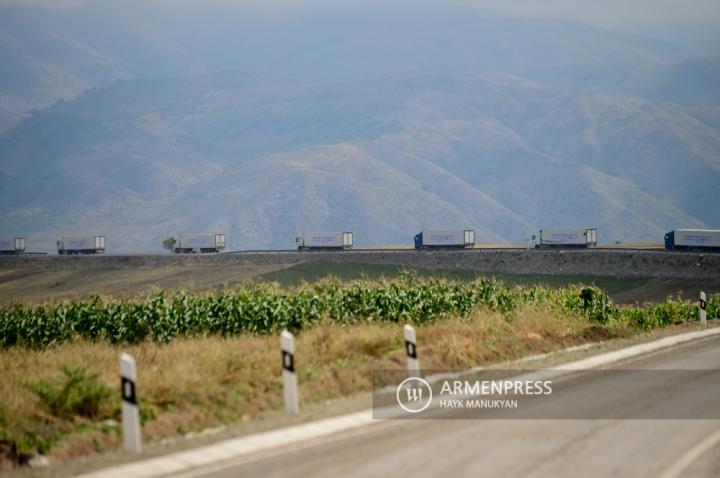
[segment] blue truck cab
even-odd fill
[[[416,250],[419,250],[423,248],[422,231],[414,236],[414,246]]]
[[[674,241],[675,231],[673,230],[665,234],[664,239],[665,245],[665,249],[668,250],[673,250],[674,248]]]

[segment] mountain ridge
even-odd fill
[[[201,230],[225,230],[230,248],[289,248],[297,232],[312,229],[354,229],[357,244],[408,242],[417,230],[436,227],[476,228],[479,242],[524,241],[538,227],[600,227],[601,240],[656,240],[664,231],[679,226],[705,227],[709,224],[680,206],[691,199],[673,200],[638,183],[642,176],[603,170],[579,152],[593,145],[606,149],[622,138],[654,137],[654,130],[667,131],[679,153],[664,160],[670,165],[680,165],[697,144],[709,144],[693,153],[704,174],[712,179],[715,169],[715,130],[676,119],[684,107],[648,101],[608,97],[588,110],[585,96],[578,97],[517,76],[487,74],[464,76],[408,76],[366,85],[365,90],[341,85],[318,93],[316,87],[297,87],[257,94],[242,80],[202,81],[187,79],[180,97],[160,79],[154,89],[128,87],[147,80],[127,80],[37,113],[0,136],[0,155],[19,160],[2,166],[0,197],[13,211],[0,214],[3,233],[31,223],[30,231],[45,237],[84,231],[106,231],[109,251],[158,250],[161,240],[169,235]],[[622,124],[628,132],[587,136],[585,114],[595,121]],[[555,116],[578,126],[558,132]],[[269,138],[247,149],[245,137]],[[247,130],[224,122],[240,117]],[[277,123],[266,117],[295,118]],[[697,194],[713,195],[712,190],[698,190]]]
[[[304,10],[288,16],[231,7],[212,9],[189,6],[169,10],[137,2],[135,9],[91,2],[73,10],[0,6],[0,57],[11,72],[0,79],[0,234],[26,235],[30,247],[52,251],[55,236],[85,233],[106,234],[109,252],[158,251],[165,236],[191,232],[224,231],[231,249],[293,247],[295,233],[310,229],[353,229],[357,244],[410,242],[414,233],[423,228],[476,228],[478,242],[523,242],[539,227],[599,227],[601,242],[657,240],[670,228],[720,226],[717,186],[720,182],[720,63],[717,58],[695,58],[668,44],[570,22],[516,17],[466,8],[402,7]]]

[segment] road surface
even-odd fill
[[[182,476],[286,478],[290,476],[317,477],[475,477],[479,476],[534,477],[621,476],[626,477],[720,477],[720,419],[671,419],[639,420],[617,419],[551,420],[526,419],[492,420],[463,418],[467,411],[451,411],[452,419],[414,420],[389,420],[350,432],[280,450],[275,450],[198,470]],[[708,374],[694,372],[668,376],[663,373],[643,375],[637,386],[629,390],[625,384],[599,383],[582,375],[566,381],[557,392],[557,398],[572,407],[574,403],[594,403],[600,415],[614,415],[619,408],[631,415],[639,410],[675,410],[679,407],[697,407],[699,413],[720,408],[720,380],[708,381]],[[634,369],[685,369],[689,371],[720,369],[720,338],[713,338],[659,353],[619,366]]]

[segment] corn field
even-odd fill
[[[478,306],[511,316],[520,307],[544,304],[562,314],[579,314],[594,322],[625,321],[633,326],[645,329],[699,319],[697,304],[676,300],[642,306],[620,307],[613,303],[604,291],[595,287],[578,285],[557,289],[538,287],[510,287],[496,280],[480,279],[473,282],[457,282],[433,279],[421,279],[408,275],[392,281],[342,283],[328,281],[287,291],[260,285],[203,295],[184,293],[171,296],[161,293],[146,298],[121,300],[98,297],[74,301],[30,306],[21,304],[7,309],[0,309],[0,348],[18,346],[41,348],[76,338],[106,341],[115,344],[139,342],[145,340],[167,342],[178,336],[254,334],[275,333],[283,329],[297,331],[324,320],[342,324],[377,321],[421,324],[453,315],[465,316]],[[720,319],[720,295],[708,298],[708,319]]]

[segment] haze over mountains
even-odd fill
[[[461,8],[366,9],[294,11],[292,15],[222,6],[174,11],[157,3],[129,13],[115,3],[100,2],[72,8],[0,6],[0,56],[5,66],[0,81],[0,195],[0,234],[28,236],[31,249],[50,249],[57,235],[81,233],[106,234],[109,251],[157,251],[164,237],[185,232],[225,231],[230,249],[294,247],[295,233],[305,230],[353,230],[357,245],[406,243],[422,228],[476,228],[478,242],[523,241],[538,227],[599,227],[601,242],[657,240],[674,227],[720,227],[720,59],[696,56],[678,46],[565,21],[523,18]]]

